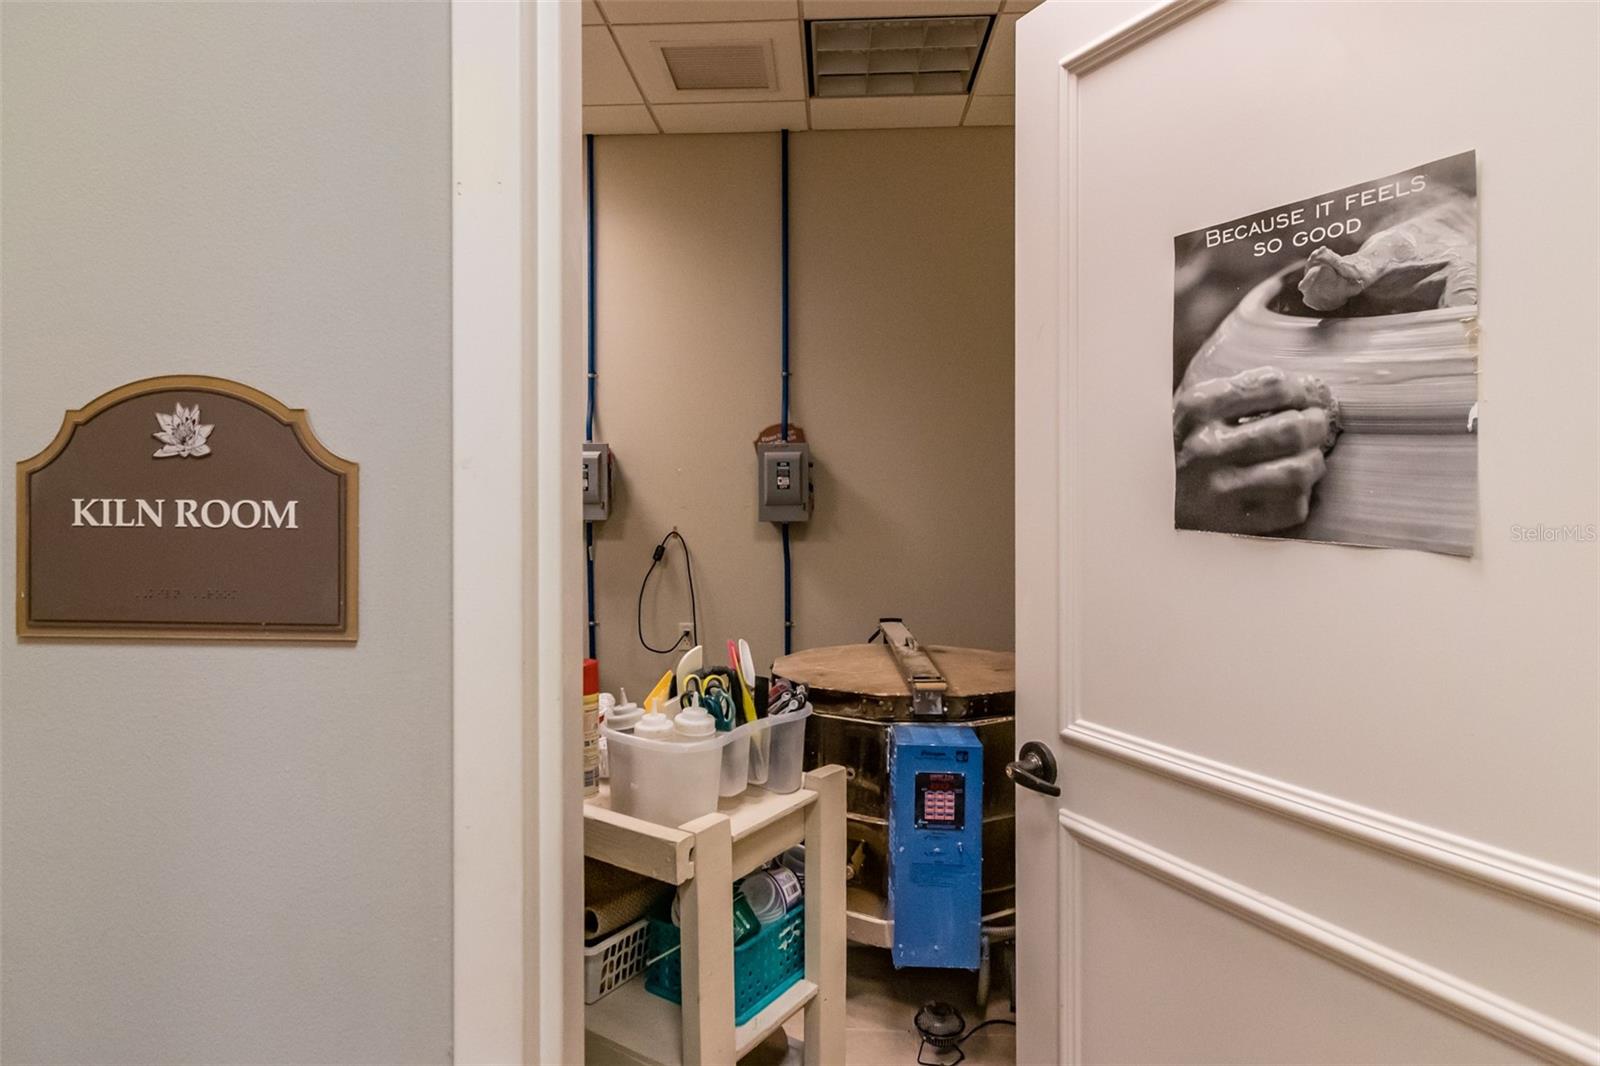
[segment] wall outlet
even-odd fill
[[[688,621],[679,622],[680,636],[687,636],[692,638],[694,629],[693,623]]]

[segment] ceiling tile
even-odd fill
[[[950,96],[814,99],[809,103],[812,129],[855,129],[938,126],[958,126],[968,99],[960,94]]]
[[[1010,14],[998,17],[991,32],[972,91],[976,95],[1009,95],[1015,92],[1015,26],[1020,15]]]
[[[1000,7],[1000,0],[801,0],[802,19],[841,19],[895,17],[905,18],[944,15],[981,15],[997,13]]]
[[[798,0],[603,0],[605,14],[612,24],[706,23],[738,21],[794,19],[798,17]]]
[[[723,103],[753,101],[803,100],[807,92],[799,22],[793,20],[710,23],[613,26],[613,32],[649,104]],[[770,43],[777,87],[770,89],[719,89],[679,90],[661,54],[660,45],[708,45]]]
[[[967,126],[998,125],[1014,125],[1014,96],[974,96],[968,109],[963,124]]]
[[[1003,10],[1007,12],[1014,12],[1019,14],[1028,12],[1039,5],[1044,0],[1005,0]]]
[[[774,131],[782,129],[803,130],[807,128],[806,104],[800,101],[659,105],[653,111],[664,133],[712,133]]]
[[[606,26],[589,26],[583,28],[583,52],[582,61],[583,103],[587,105],[609,105],[643,103],[643,99],[612,37],[611,31]]]
[[[596,25],[604,23],[604,19],[595,0],[582,0],[583,25]]]
[[[646,106],[639,104],[614,106],[584,106],[583,111],[583,129],[585,133],[601,135],[624,134],[654,134],[658,130]]]

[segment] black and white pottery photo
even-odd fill
[[[1175,526],[1183,529],[1472,555],[1476,532],[1477,456],[1478,254],[1475,152],[1470,151],[1175,237],[1173,352],[1173,438],[1175,461]]]

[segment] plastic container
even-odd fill
[[[747,723],[721,735],[726,739],[722,749],[719,788],[719,795],[723,797],[738,796],[749,786],[749,760],[751,748],[751,728],[755,723]]]
[[[737,882],[733,895],[732,924],[735,945],[741,944],[757,933],[763,924],[748,899],[736,886],[741,882]],[[670,909],[670,917],[673,925],[681,927],[681,907],[682,897],[681,890],[672,897]]]
[[[648,919],[642,918],[592,945],[584,947],[585,1004],[593,1004],[641,972],[647,959]]]
[[[801,905],[803,898],[803,888],[798,876],[782,866],[758,869],[739,881],[739,890],[758,920],[764,925],[779,921],[792,909]]]
[[[803,891],[806,876],[805,867],[805,846],[801,844],[790,848],[778,858],[778,862],[785,868],[794,873],[800,884]]]
[[[652,717],[646,714],[631,733],[605,728],[611,776],[611,807],[615,811],[662,825],[675,826],[717,810],[721,753],[726,734],[716,734],[702,741],[683,738],[656,739],[640,734]]]
[[[763,926],[752,938],[734,947],[734,1003],[735,1025],[742,1025],[775,1000],[799,979],[804,967],[804,908],[796,908],[780,922]],[[674,1003],[682,1003],[680,930],[666,920],[651,915],[647,920],[649,928],[647,958],[656,960],[646,970],[645,987],[649,992]]]
[[[752,729],[749,782],[761,786],[774,793],[789,793],[799,789],[802,780],[805,740],[805,721],[814,711],[808,702],[801,710],[761,719],[744,727]]]

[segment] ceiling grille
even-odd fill
[[[769,42],[754,43],[666,45],[661,46],[661,53],[676,88],[681,91],[698,90],[758,90],[774,88],[774,66]]]
[[[843,97],[965,94],[969,91],[992,25],[992,16],[814,21],[810,23],[812,94],[817,97]]]

